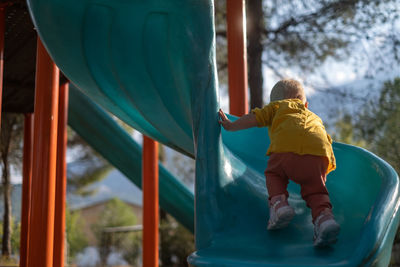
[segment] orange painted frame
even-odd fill
[[[21,223],[20,244],[20,260],[19,267],[28,267],[27,257],[28,253],[29,235],[30,237],[29,230],[30,215],[31,193],[32,165],[33,147],[33,114],[25,114],[24,129],[24,136],[23,159],[23,173],[22,196]]]
[[[227,26],[228,48],[228,77],[229,83],[230,109],[229,113],[238,116],[242,116],[248,112],[248,96],[247,66],[246,30],[245,27],[245,0],[230,0],[226,2],[227,8]]]
[[[29,241],[28,261],[30,267],[51,267],[53,264],[53,245],[54,231],[56,168],[58,106],[59,70],[53,62],[39,38],[38,37],[37,48],[36,81],[35,96],[35,102],[33,158],[32,180],[31,215],[29,229],[30,236]]]
[[[60,85],[58,117],[57,156],[56,185],[55,210],[54,235],[54,248],[53,267],[63,267],[65,262],[65,220],[66,196],[67,179],[66,178],[66,162],[67,140],[68,106],[69,82],[65,82]]]
[[[143,266],[150,267],[154,267],[158,266],[159,253],[158,250],[158,235],[159,213],[158,207],[159,203],[158,186],[159,188],[158,179],[158,143],[151,139],[143,135],[142,175],[143,208]]]

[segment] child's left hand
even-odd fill
[[[232,123],[227,117],[223,111],[221,110],[223,109],[219,109],[219,114],[220,118],[219,122],[224,128],[224,129],[229,131],[231,127]]]

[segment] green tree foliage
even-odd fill
[[[12,254],[18,254],[19,250],[20,240],[20,223],[16,223],[14,217],[11,221],[11,228],[13,229],[11,239]],[[0,235],[2,238],[3,234],[3,223],[4,222],[0,221]]]
[[[195,250],[194,241],[194,235],[180,224],[172,217],[169,215],[165,214],[161,216],[159,231],[160,237],[160,258],[161,262],[160,266],[167,267],[177,267],[188,266],[187,257]]]
[[[20,245],[21,223],[19,222],[13,222],[16,220],[12,220],[12,231],[11,242],[12,252],[14,253],[18,253],[19,251]]]
[[[368,145],[368,148],[391,164],[395,168],[398,173],[400,173],[400,96],[400,78],[397,78],[392,81],[385,82],[380,94],[379,98],[367,104],[365,108],[355,124],[359,136],[365,139]]]
[[[366,141],[356,134],[356,130],[353,125],[352,115],[346,114],[340,120],[336,122],[335,127],[335,132],[332,136],[333,140],[344,143],[362,147],[366,147]]]
[[[398,47],[400,40],[398,25],[400,7],[397,0],[254,0],[248,0],[248,51],[249,63],[249,80],[249,84],[258,87],[254,90],[250,89],[251,94],[250,98],[262,98],[263,68],[270,69],[278,78],[288,75],[286,71],[290,70],[290,76],[307,77],[307,82],[312,84],[310,74],[318,73],[312,77],[315,81],[327,87],[331,86],[325,73],[320,72],[320,67],[329,59],[346,62],[347,66],[352,67],[355,73],[369,77],[392,69],[398,66],[400,59],[400,51]],[[217,63],[218,61],[220,83],[226,88],[227,79],[226,24],[226,1],[216,1]],[[260,5],[262,1],[262,12],[255,12]],[[252,105],[260,101],[252,99]],[[262,21],[256,16],[264,16]],[[256,63],[262,60],[262,66]],[[258,21],[255,28],[253,21]],[[257,34],[253,31],[262,31]],[[263,52],[259,53],[260,46]]]
[[[15,223],[15,219],[11,219],[11,226],[12,232],[10,240],[11,244],[11,251],[10,255],[14,255],[19,254],[20,240],[20,223]],[[16,259],[11,258],[8,256],[3,256],[0,260],[0,265],[4,264],[8,264],[12,265],[16,264]],[[3,223],[4,222],[0,221],[0,237],[3,238]]]
[[[335,140],[367,148],[388,162],[400,173],[400,84],[400,78],[395,78],[394,80],[385,82],[378,97],[365,104],[365,108],[358,114],[345,114],[336,124],[336,133],[332,136]]]
[[[264,9],[266,21],[264,33],[265,64],[272,69],[278,71],[283,67],[292,67],[297,66],[297,70],[303,72],[308,70],[312,71],[316,69],[330,57],[336,60],[346,59],[355,49],[359,50],[362,43],[367,44],[371,47],[371,50],[380,48],[391,55],[400,55],[396,48],[399,37],[394,37],[386,33],[390,28],[395,34],[396,28],[390,21],[395,21],[399,19],[398,12],[399,8],[397,0],[326,0],[322,1],[312,0],[303,1],[299,0],[295,1],[287,0],[280,1],[272,0],[264,0]],[[378,62],[384,63],[388,62],[381,55],[363,54],[364,59],[375,61],[367,62],[368,67],[375,68]],[[383,42],[378,44],[374,39],[380,37]],[[361,66],[353,66],[357,68]]]
[[[119,199],[115,198],[107,203],[104,211],[98,221],[93,227],[98,239],[98,244],[100,244],[100,252],[103,265],[105,264],[108,254],[111,252],[117,251],[122,253],[123,258],[130,264],[135,265],[139,255],[140,255],[141,239],[141,234],[134,232],[113,232],[115,233],[104,232],[105,228],[136,225],[137,219],[134,213],[130,207]]]
[[[88,243],[83,230],[83,223],[79,212],[71,212],[67,206],[66,211],[66,234],[68,246],[68,251],[69,261],[73,261],[77,253],[81,251],[86,247]]]

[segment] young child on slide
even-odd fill
[[[267,189],[269,194],[270,217],[268,223],[268,229],[272,230],[286,227],[295,215],[294,209],[289,205],[287,187],[289,179],[300,185],[302,197],[311,209],[314,228],[314,245],[318,247],[331,245],[336,242],[341,227],[334,219],[332,208],[327,189],[325,185],[327,174],[336,168],[335,159],[332,148],[332,140],[326,131],[320,118],[308,109],[308,103],[302,86],[298,81],[290,79],[284,79],[275,84],[270,95],[270,103],[262,108],[255,108],[232,123],[226,116],[220,108],[219,112],[220,118],[219,123],[228,131],[235,131],[255,127],[267,127],[271,142],[267,154],[269,158],[265,172]]]

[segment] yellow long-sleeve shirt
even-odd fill
[[[275,101],[270,103],[262,108],[256,108],[251,111],[256,116],[258,127],[269,127],[268,130],[271,142],[267,152],[267,156],[273,153],[291,152],[302,155],[307,154],[327,157],[329,161],[328,173],[336,168],[336,163],[332,147],[332,139],[326,131],[322,121],[318,116],[306,108],[300,99],[284,99],[286,100]]]

